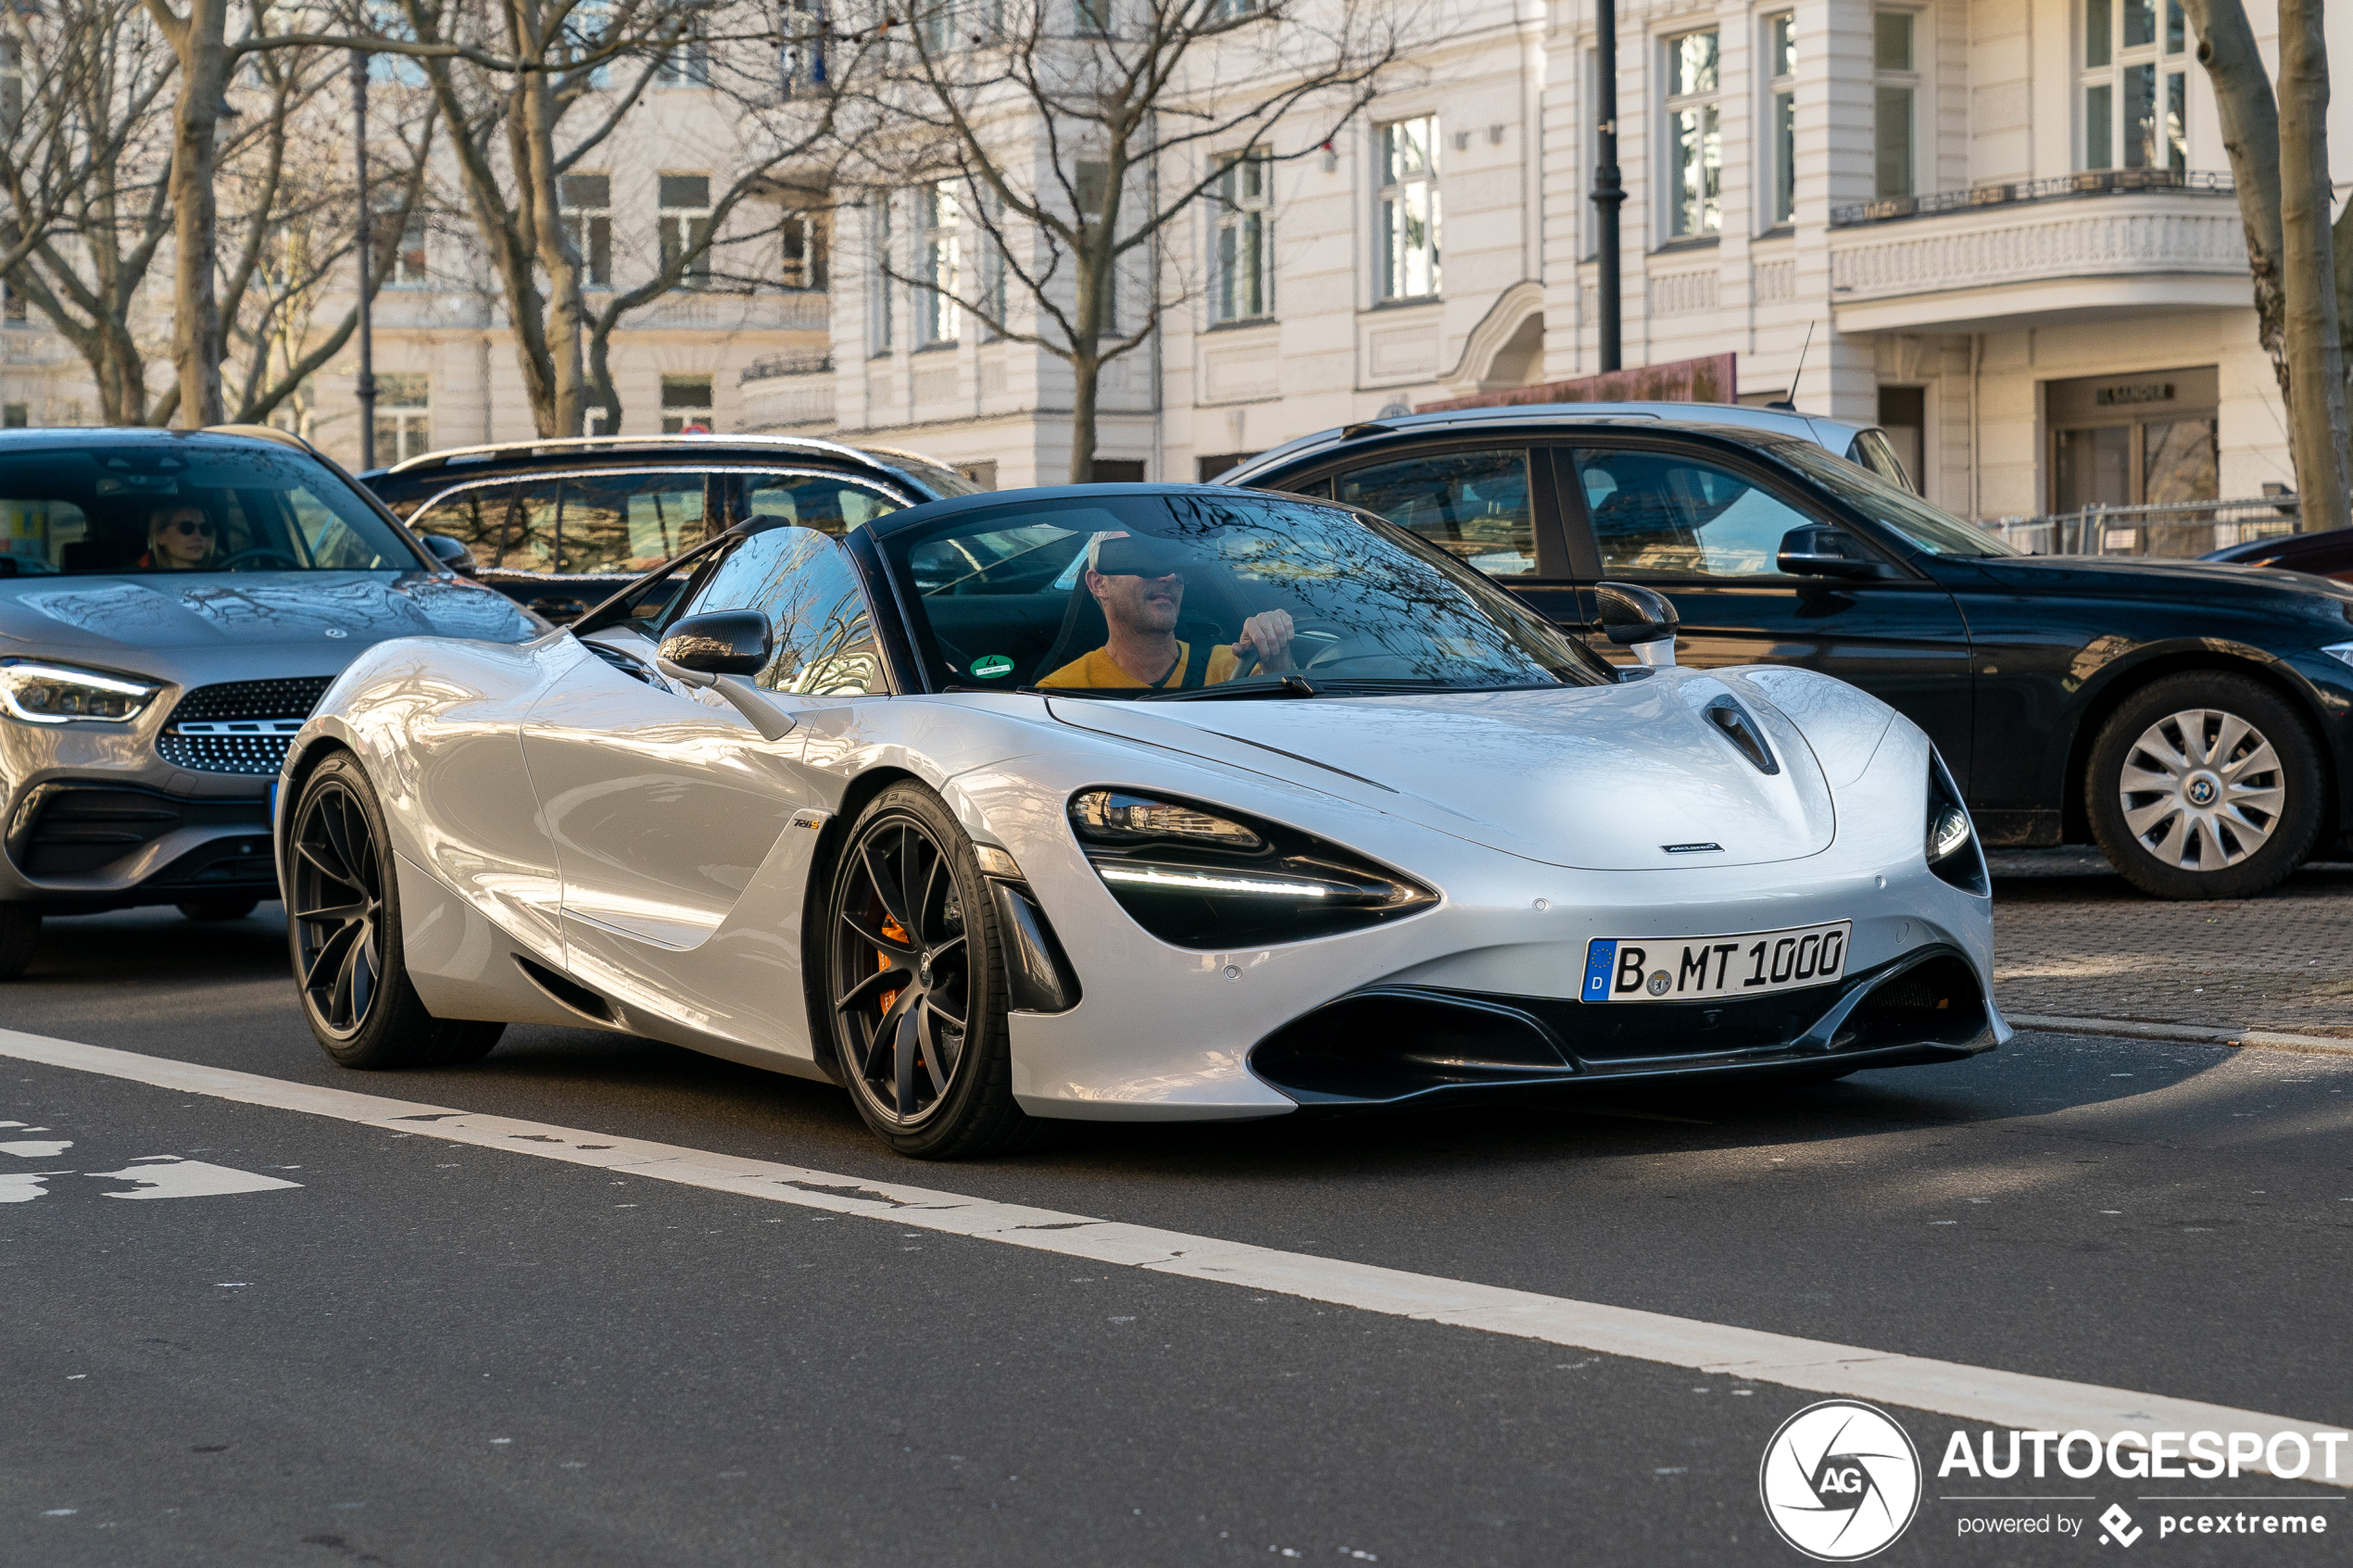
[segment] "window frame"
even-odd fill
[[[1873,183],[1874,200],[1899,200],[1918,195],[1921,185],[1921,137],[1919,132],[1923,89],[1930,74],[1923,67],[1923,23],[1935,13],[1905,6],[1880,5],[1872,7]],[[1888,122],[1883,114],[1891,94],[1903,94],[1906,107],[1904,119],[1906,169],[1902,190],[1890,190],[1882,178],[1889,153],[1884,144]],[[1880,31],[1882,19],[1906,18],[1908,68],[1885,67],[1881,63]]]
[[[432,435],[432,391],[430,371],[388,371],[375,373],[377,396],[372,408],[379,466],[388,467],[434,449]],[[422,383],[422,400],[415,403],[387,403],[386,386]],[[389,456],[385,449],[386,420],[390,421],[392,439]],[[409,445],[412,436],[417,440],[413,447]]]
[[[1210,227],[1210,315],[1213,325],[1271,320],[1276,315],[1272,252],[1273,206],[1271,190],[1274,168],[1271,148],[1258,144],[1214,156],[1219,172],[1209,191],[1213,216]],[[1235,309],[1236,258],[1246,244],[1257,295],[1255,309]],[[1256,175],[1256,194],[1237,194],[1236,188],[1252,169]],[[1236,256],[1228,256],[1228,240],[1235,236],[1248,236],[1235,244]]]
[[[918,341],[911,346],[919,350],[952,345],[962,339],[963,312],[961,300],[966,246],[962,198],[952,180],[941,180],[918,187],[916,241],[923,279],[917,310]]]
[[[1723,210],[1723,67],[1721,26],[1713,24],[1660,36],[1659,68],[1661,209],[1666,217],[1666,245],[1709,240],[1721,236]],[[1702,180],[1696,214],[1692,210],[1687,168],[1680,159],[1679,119],[1697,114]],[[1698,38],[1713,41],[1707,82],[1677,92],[1686,43]]]
[[[585,288],[603,290],[611,288],[612,229],[611,177],[609,171],[574,171],[560,176],[558,182],[559,217],[579,257]],[[584,195],[593,194],[585,182],[603,181],[602,202],[583,201],[577,204],[567,198],[575,192]]]
[[[1770,171],[1767,232],[1793,227],[1795,209],[1795,132],[1797,40],[1796,14],[1793,9],[1769,13],[1762,19],[1763,75],[1767,82],[1765,122],[1760,139]]]
[[[711,198],[711,175],[707,171],[674,170],[657,173],[657,211],[661,268],[666,273],[687,248],[711,238],[713,207]],[[698,292],[711,288],[713,245],[706,244],[698,256],[686,266],[674,286],[682,292]],[[698,180],[704,182],[702,205],[672,205],[661,186],[672,180]]]
[[[1443,232],[1441,152],[1441,120],[1436,111],[1379,122],[1371,139],[1375,163],[1376,304],[1390,306],[1439,300],[1443,297]],[[1419,169],[1400,167],[1392,134],[1417,125],[1426,129]],[[1419,195],[1425,239],[1418,246],[1404,240],[1416,218],[1412,210]],[[1421,257],[1428,287],[1412,291],[1410,277],[1416,257]],[[1402,211],[1406,219],[1402,227],[1395,217]]]
[[[2132,0],[2080,0],[2070,7],[2075,64],[2070,96],[2077,169],[2085,172],[2108,169],[2159,169],[2186,173],[2189,133],[2189,68],[2196,45],[2182,0],[2150,0],[2144,8]],[[2131,118],[2133,77],[2145,71],[2149,84],[2147,139],[2136,138]],[[2145,9],[2150,20],[2150,38],[2145,43],[2129,42],[2128,31],[2134,10]],[[2096,115],[2092,106],[2095,94],[2106,95]],[[2103,19],[2096,30],[2092,19],[2096,12]]]

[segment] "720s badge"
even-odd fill
[[[1580,999],[1589,1002],[1642,1002],[1705,999],[1764,994],[1835,982],[1843,976],[1852,922],[1725,936],[1594,938],[1590,942]]]

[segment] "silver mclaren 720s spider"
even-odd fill
[[[358,1069],[470,1060],[515,1021],[623,1031],[844,1086],[874,1132],[904,1154],[942,1159],[1020,1148],[1057,1120],[1234,1120],[1677,1081],[1805,1079],[1966,1058],[2008,1037],[1991,995],[1987,868],[1953,781],[1924,734],[1874,696],[1806,668],[1676,669],[1673,610],[1639,585],[1603,583],[1599,619],[1637,664],[1615,667],[1419,536],[1331,503],[1223,487],[1124,484],[976,495],[920,505],[837,534],[755,514],[562,629],[522,645],[420,637],[371,647],[337,680],[287,753],[274,818],[295,974],[311,1026],[332,1058]]]

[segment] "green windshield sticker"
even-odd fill
[[[1011,673],[1015,666],[1009,657],[999,655],[988,655],[975,659],[970,667],[971,672],[975,677],[986,680],[1001,678]]]

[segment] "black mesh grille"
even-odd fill
[[[198,771],[267,775],[280,771],[295,727],[313,709],[335,677],[314,676],[229,683],[197,688],[182,697],[157,742],[158,755],[175,765]]]
[[[172,715],[171,723],[267,719],[306,719],[335,678],[332,674],[220,684],[197,688],[185,695]]]

